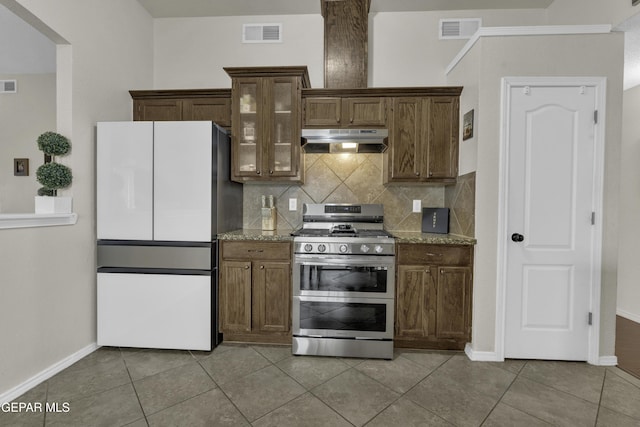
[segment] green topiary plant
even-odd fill
[[[45,155],[51,156],[51,161],[44,164],[37,169],[36,174],[37,181],[44,186],[38,190],[38,196],[57,196],[57,190],[68,187],[71,183],[73,178],[70,167],[54,162],[54,156],[62,156],[68,154],[71,148],[71,144],[67,138],[57,133],[48,131],[40,135],[37,140],[38,148],[45,153]]]

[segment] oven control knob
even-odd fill
[[[304,249],[306,252],[310,252],[313,248],[311,244],[306,244],[304,245]]]
[[[325,252],[326,250],[326,246],[324,244],[320,244],[319,246],[318,244],[318,251],[321,252]]]
[[[380,245],[376,245],[374,249],[376,253],[382,253],[384,250],[384,248]]]
[[[368,253],[370,251],[370,247],[364,244],[360,246],[360,251],[363,253]]]
[[[343,244],[339,246],[339,252],[342,253],[347,253],[348,251],[348,246],[345,244]]]

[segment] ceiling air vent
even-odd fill
[[[243,43],[277,43],[282,42],[282,24],[243,24]]]
[[[469,39],[481,26],[481,18],[466,18],[464,19],[441,19],[439,27],[439,39]]]
[[[15,80],[0,80],[0,93],[17,93],[17,81]]]

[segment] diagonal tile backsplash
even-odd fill
[[[388,230],[403,231],[421,231],[421,213],[412,213],[412,200],[421,199],[423,207],[445,207],[445,188],[441,186],[419,185],[383,185],[382,154],[358,154],[343,153],[339,154],[305,154],[305,185],[279,184],[258,184],[250,183],[244,184],[244,215],[243,220],[244,228],[257,229],[261,228],[261,195],[274,195],[276,200],[278,228],[296,229],[302,225],[302,203],[383,203],[385,211],[385,226]],[[298,209],[292,212],[288,210],[290,198],[297,198]]]

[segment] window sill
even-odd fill
[[[62,214],[37,214],[27,213],[25,214],[11,213],[0,214],[0,229],[26,228],[52,226],[73,225],[77,223],[78,216],[76,213]]]

